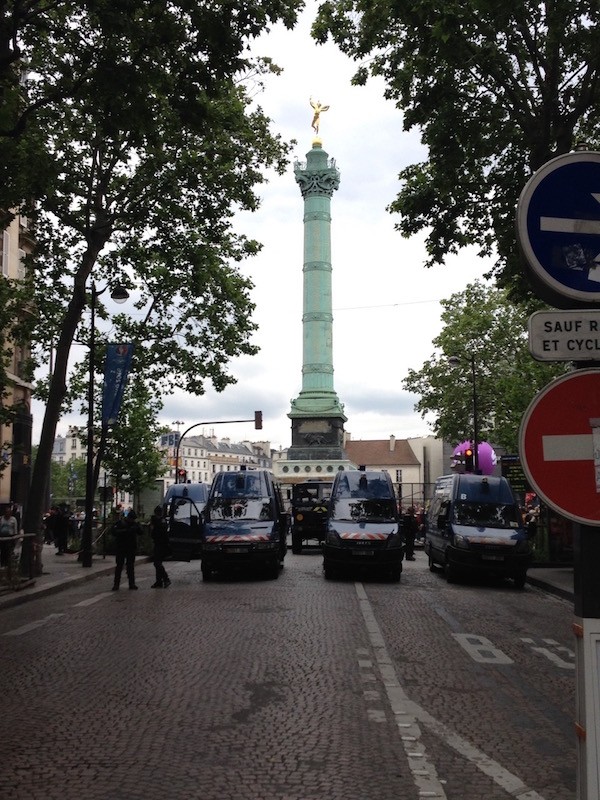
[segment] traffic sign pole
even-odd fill
[[[552,507],[574,521],[574,570],[576,661],[577,800],[597,800],[600,795],[600,581],[598,576],[600,561],[600,369],[578,370],[546,386],[533,401],[522,420],[520,449],[524,470],[542,498]],[[600,346],[598,311],[600,304],[600,153],[581,150],[556,157],[541,167],[528,182],[520,196],[517,211],[518,240],[529,267],[529,275],[536,294],[550,304],[568,312],[541,312],[530,319],[530,352],[540,361],[566,360],[597,366]]]

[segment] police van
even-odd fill
[[[184,483],[172,485],[167,491],[163,500],[163,506],[167,524],[172,556],[175,560],[181,560],[190,561],[193,557],[200,557],[201,545],[201,529],[203,522],[203,513],[208,497],[209,485],[205,483]]]
[[[201,567],[203,579],[209,581],[214,573],[226,570],[247,570],[258,567],[273,578],[277,578],[286,554],[289,517],[284,508],[280,488],[269,471],[264,469],[246,469],[242,467],[240,471],[217,473],[213,479],[204,512],[204,523],[201,536]]]
[[[303,482],[293,485],[291,492],[292,553],[297,554],[302,552],[303,544],[311,540],[316,540],[320,546],[325,539],[327,527],[327,513],[332,486],[332,482],[313,480]]]
[[[468,474],[455,474],[438,478],[426,518],[426,532],[425,549],[432,572],[438,566],[443,568],[448,582],[454,582],[462,575],[473,573],[487,574],[511,578],[517,588],[523,588],[526,581],[526,574],[532,558],[532,548],[517,500],[506,478]]]
[[[341,571],[365,572],[382,575],[395,582],[400,580],[404,550],[397,503],[391,478],[386,471],[360,469],[349,471],[338,472],[333,483],[328,513],[326,537],[323,547],[325,577],[329,579]]]

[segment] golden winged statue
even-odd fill
[[[328,110],[330,106],[328,105],[323,105],[318,101],[314,101],[310,97],[310,104],[314,111],[313,118],[311,124],[311,126],[317,136],[319,132],[320,115]]]

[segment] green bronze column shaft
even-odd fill
[[[303,348],[302,389],[297,399],[293,401],[290,417],[310,416],[343,417],[343,408],[334,390],[333,381],[332,288],[331,239],[331,197],[339,185],[339,172],[334,162],[322,148],[319,140],[315,140],[312,149],[307,154],[306,164],[295,163],[295,177],[304,199],[304,254],[303,277]]]

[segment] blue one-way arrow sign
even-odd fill
[[[558,296],[589,305],[600,303],[600,152],[578,151],[557,157],[548,162],[533,175],[521,193],[517,210],[517,229],[522,250],[536,278],[549,288],[552,296]]]

